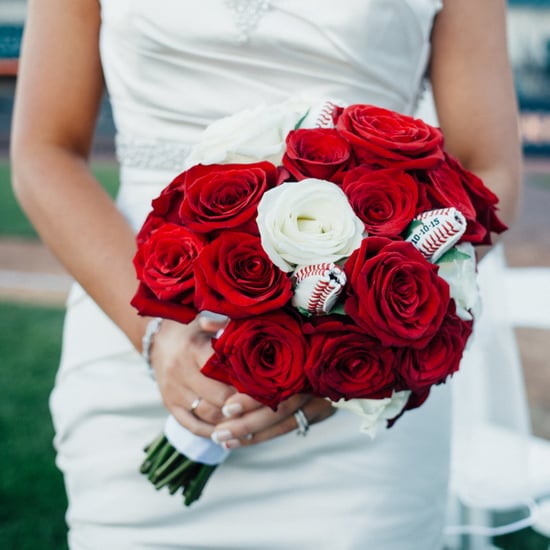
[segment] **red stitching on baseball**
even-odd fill
[[[320,264],[309,265],[299,269],[295,274],[296,281],[299,282],[308,277],[313,276],[325,276],[325,271],[331,271],[333,265],[329,263],[322,263]]]
[[[330,124],[331,126],[333,119],[332,114],[334,110],[335,106],[333,103],[327,101],[323,104],[323,108],[322,108],[317,117],[316,126],[320,128],[324,127]]]
[[[440,208],[442,209],[438,209],[424,212],[418,215],[415,219],[422,221],[428,218],[444,215],[450,215],[450,214],[453,210],[453,208]]]

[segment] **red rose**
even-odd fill
[[[468,228],[462,240],[466,240],[476,244],[491,244],[491,232],[501,233],[508,228],[498,217],[496,211],[496,206],[498,202],[498,197],[485,185],[481,179],[471,172],[465,169],[457,159],[446,153],[446,160],[450,167],[458,174],[475,210],[477,222],[486,230],[485,238],[481,241],[476,238],[478,231],[472,231]]]
[[[390,169],[372,170],[363,166],[354,169],[346,173],[342,186],[356,215],[362,220],[369,235],[383,236],[391,238],[398,237],[410,223],[415,216],[418,199],[418,186],[416,180],[404,171]]]
[[[182,223],[190,229],[199,233],[216,233],[223,229],[237,229],[249,232],[257,232],[255,221],[258,203],[265,191],[277,184],[278,173],[276,167],[268,162],[258,162],[253,164],[201,165],[194,166],[185,173],[184,191],[185,195],[179,212]]]
[[[152,214],[161,218],[168,223],[176,223],[181,225],[179,210],[184,197],[184,184],[187,172],[182,172],[174,178],[170,184],[162,190],[161,194],[152,201],[153,210]]]
[[[154,231],[166,223],[162,218],[158,216],[152,211],[147,217],[143,225],[139,231],[136,237],[136,241],[138,248],[140,247],[148,240],[152,233]]]
[[[455,305],[451,300],[449,310],[439,330],[429,343],[423,349],[404,349],[400,351],[400,356],[397,362],[400,376],[408,389],[421,393],[433,385],[442,383],[450,375],[458,370],[466,343],[472,331],[472,323],[461,320],[455,313]]]
[[[194,287],[193,262],[202,248],[204,243],[203,239],[190,232],[186,228],[170,223],[160,226],[151,232],[149,236],[139,247],[134,259],[134,264],[140,285],[131,303],[138,309],[140,314],[166,317],[183,322],[189,322],[196,314],[193,304],[194,298]]]
[[[159,196],[152,201],[152,210],[147,217],[136,238],[138,246],[148,239],[151,232],[166,223],[172,223],[181,225],[181,220],[179,215],[179,211],[184,194],[183,186],[185,171],[177,176],[168,186],[164,188]]]
[[[436,167],[443,159],[443,136],[440,130],[425,123],[421,120],[389,110],[369,105],[351,105],[345,109],[338,121],[337,128],[345,139],[351,143],[358,160],[371,165],[405,169],[426,169]]]
[[[433,209],[450,207],[454,207],[458,210],[469,220],[475,220],[476,214],[472,203],[462,184],[460,177],[456,170],[450,166],[446,161],[435,169],[426,172],[424,184],[429,201]]]
[[[195,294],[195,304],[199,310],[210,310],[236,319],[260,314],[283,307],[292,298],[292,285],[289,277],[273,264],[263,249],[259,237],[239,232],[225,232],[202,250],[194,264],[196,285]]]
[[[349,168],[352,160],[351,147],[349,143],[342,138],[336,130],[324,128],[316,129],[301,129],[289,132],[286,141],[286,151],[283,157],[283,164],[297,180],[308,178],[313,178],[330,181],[336,183],[340,183],[345,170]]]
[[[233,386],[240,392],[246,393],[258,401],[274,409],[282,401],[295,394],[307,390],[308,386],[303,367],[308,353],[308,346],[300,324],[295,317],[280,310],[257,317],[230,321],[220,338],[213,343],[215,352],[202,369],[203,373],[212,378]]]
[[[423,186],[430,206],[426,210],[450,207],[454,207],[463,214],[467,222],[467,227],[465,235],[461,239],[461,241],[469,240],[475,243],[479,243],[486,239],[487,230],[478,222],[476,212],[468,194],[463,185],[459,172],[446,161],[433,170],[427,171],[423,176]]]
[[[483,183],[481,179],[472,173],[464,169],[460,162],[450,155],[445,153],[445,162],[435,169],[425,173],[425,188],[427,196],[432,208],[437,208],[454,206],[464,215],[467,221],[467,230],[460,240],[478,244],[491,244],[491,231],[500,233],[507,229],[496,214],[496,206],[498,199]]]
[[[394,380],[395,354],[392,348],[384,347],[361,331],[358,327],[342,320],[342,316],[322,317],[310,338],[311,349],[305,367],[306,374],[315,394],[336,401],[340,399],[391,397]]]
[[[438,267],[429,263],[411,243],[400,241],[393,241],[380,237],[368,237],[362,241],[361,247],[353,252],[344,267],[348,280],[347,297],[344,304],[344,310],[359,326],[386,346],[422,348],[432,339],[439,329],[448,308],[450,298],[448,284],[437,275]]]

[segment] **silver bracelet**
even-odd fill
[[[153,342],[154,336],[159,332],[163,318],[158,317],[153,319],[147,324],[146,329],[144,335],[142,339],[142,350],[141,354],[146,363],[150,377],[154,380],[155,376],[153,368],[151,363],[150,356],[152,346]]]

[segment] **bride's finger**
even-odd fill
[[[239,417],[246,413],[263,407],[263,405],[248,395],[240,393],[234,393],[225,403],[222,408],[222,414],[227,419]]]
[[[198,317],[198,323],[201,330],[210,334],[215,335],[226,327],[229,320],[226,316],[205,311],[200,313]]]
[[[231,387],[221,383],[207,379],[199,373],[195,381],[192,373],[187,377],[192,380],[185,380],[180,377],[163,377],[158,383],[165,407],[171,412],[177,408],[186,409],[200,419],[214,425],[222,422],[224,418],[220,408],[234,391]]]
[[[194,434],[207,438],[211,437],[214,427],[213,425],[200,419],[188,410],[182,407],[173,407],[170,411],[178,423]]]
[[[306,428],[304,433],[300,434],[306,436],[310,425],[311,426],[318,423],[326,419],[334,414],[336,410],[328,401],[320,402],[323,400],[314,400],[299,409],[292,415],[286,418],[279,423],[269,427],[255,434],[250,438],[246,438],[242,441],[239,441],[240,446],[245,446],[266,441],[290,432],[295,432],[300,435],[299,430]],[[297,418],[300,410],[302,414],[301,419]]]
[[[220,408],[199,395],[192,392],[188,392],[185,403],[189,412],[197,418],[214,426],[215,425],[223,421],[224,417]]]
[[[216,407],[220,411],[229,398],[237,392],[233,387],[222,382],[217,381],[202,374],[199,370],[187,372],[186,384],[191,390],[204,399],[205,398]]]
[[[262,406],[246,413],[239,417],[227,421],[217,425],[212,438],[218,443],[223,443],[228,441],[249,438],[250,434],[256,434],[282,422],[287,418],[292,416],[297,409],[304,406],[311,397],[304,395],[297,395],[279,404],[278,409],[274,411],[268,407]]]

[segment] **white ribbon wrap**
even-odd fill
[[[209,465],[217,465],[223,462],[229,454],[229,451],[207,438],[193,434],[178,423],[171,414],[166,421],[164,432],[171,445],[182,454],[194,461]]]

